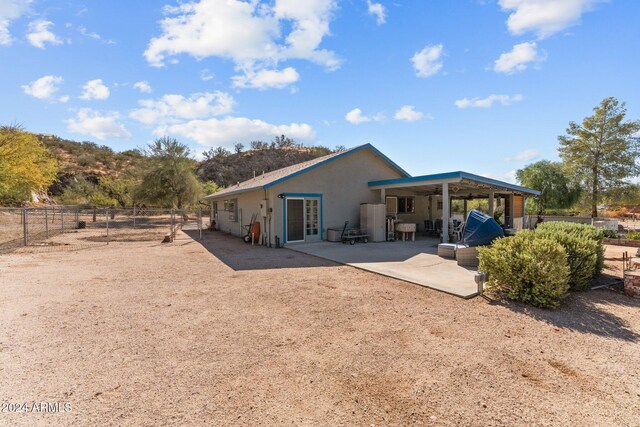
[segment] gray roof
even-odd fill
[[[356,152],[366,148],[370,149],[380,156],[403,175],[410,178],[410,175],[370,144],[364,144],[344,151],[332,153],[309,161],[300,163],[287,167],[259,175],[254,178],[245,181],[228,187],[220,191],[204,197],[203,199],[215,199],[226,196],[262,189],[266,189],[281,182],[285,181],[336,159]]]

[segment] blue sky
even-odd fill
[[[557,159],[557,138],[570,122],[583,119],[604,97],[613,96],[628,103],[628,118],[640,119],[640,86],[637,75],[640,63],[640,2],[624,0],[406,0],[303,0],[241,1],[237,0],[163,1],[94,1],[0,0],[0,123],[20,122],[30,131],[56,134],[73,140],[88,140],[120,150],[143,146],[157,136],[168,134],[190,145],[196,155],[211,147],[268,140],[280,132],[308,145],[347,146],[372,143],[413,175],[462,170],[512,181],[514,171],[537,159]]]

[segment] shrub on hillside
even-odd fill
[[[478,247],[480,261],[479,270],[488,273],[487,289],[506,298],[544,308],[556,308],[567,294],[568,288],[569,269],[566,252],[562,245],[552,240],[535,236],[535,232],[523,231],[513,237],[497,239],[490,247]]]
[[[596,278],[601,272],[604,266],[604,248],[603,243],[604,235],[604,231],[590,225],[566,222],[546,222],[541,224],[537,227],[536,232],[542,233],[549,237],[560,235],[569,235],[582,240],[590,240],[596,243],[593,248],[596,256],[595,266],[590,271],[591,277]],[[568,239],[563,237],[558,237],[557,240],[568,241]],[[573,255],[569,254],[570,258]]]

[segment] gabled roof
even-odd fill
[[[268,188],[340,158],[368,148],[384,160],[393,168],[406,177],[411,177],[408,173],[388,158],[382,153],[370,144],[365,144],[343,151],[334,153],[311,160],[273,171],[264,174],[229,187],[205,197],[202,199],[216,199],[225,196],[233,195]]]
[[[472,181],[485,184],[492,186],[526,194],[536,195],[541,195],[540,191],[509,183],[461,171],[419,176],[377,181],[372,181],[368,183],[368,187],[382,188],[407,186],[407,187],[423,185],[435,185],[444,182],[460,182],[464,180]]]

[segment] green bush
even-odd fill
[[[599,245],[597,241],[578,235],[560,231],[541,229],[535,232],[537,238],[545,238],[556,242],[562,245],[567,254],[568,265],[570,270],[569,285],[572,290],[584,290],[588,289],[591,282],[598,267],[598,252]]]
[[[604,266],[604,248],[603,244],[604,234],[604,230],[596,228],[590,225],[566,222],[545,222],[536,227],[536,232],[545,233],[548,237],[559,233],[566,234],[582,239],[593,240],[596,244],[594,248],[596,256],[596,261],[595,266],[591,271],[591,277],[596,278],[601,272]]]
[[[488,273],[487,289],[506,298],[531,304],[538,307],[547,308],[556,308],[567,294],[568,288],[569,270],[566,251],[561,244],[549,239],[538,237],[532,231],[522,231],[515,236],[496,240],[491,246],[478,248],[480,261],[479,270]]]
[[[640,240],[640,232],[634,231],[630,231],[632,232],[628,232],[625,236],[626,239],[636,240]]]
[[[621,237],[619,235],[616,231],[610,230],[605,230],[607,229],[603,230],[603,234],[605,238],[617,239]]]

